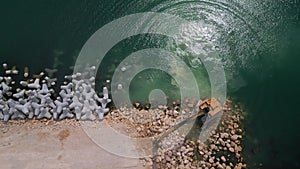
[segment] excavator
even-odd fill
[[[193,120],[199,120],[203,125],[204,120],[208,118],[210,118],[214,116],[223,110],[223,108],[220,102],[215,98],[209,98],[211,99],[206,99],[202,101],[200,100],[196,106],[192,113],[189,117],[175,125],[169,128],[159,137],[154,139],[153,146],[154,144],[154,151],[156,151],[158,147],[158,143],[160,142],[171,133],[176,130],[178,129],[185,124],[186,124],[192,121]],[[201,125],[199,129],[199,124],[194,124],[194,125],[191,130],[187,135],[188,138],[190,134],[191,135],[195,135],[195,131],[196,133],[200,133],[201,127]],[[196,132],[195,130],[196,127]]]

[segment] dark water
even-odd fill
[[[209,96],[210,90],[207,74],[201,65],[195,60],[199,54],[205,55],[212,51],[219,50],[221,60],[225,68],[228,84],[228,94],[243,104],[249,115],[245,123],[247,135],[245,143],[246,159],[251,168],[257,168],[258,164],[262,162],[264,168],[299,168],[300,153],[298,147],[300,140],[299,124],[300,118],[299,104],[300,86],[299,70],[300,56],[300,2],[296,0],[278,1],[272,0],[254,1],[238,0],[169,1],[155,0],[142,1],[130,0],[118,1],[112,0],[90,1],[78,1],[69,2],[57,1],[42,2],[38,1],[2,2],[0,9],[0,62],[6,62],[20,67],[29,66],[32,72],[38,72],[46,67],[59,69],[57,76],[61,77],[71,71],[68,67],[73,65],[78,53],[88,38],[99,28],[113,20],[129,14],[151,11],[164,12],[176,15],[192,21],[199,21],[204,24],[202,28],[191,28],[183,37],[188,41],[193,38],[199,38],[200,42],[190,44],[193,50],[186,50],[186,43],[179,38],[179,43],[171,43],[167,38],[153,35],[143,35],[124,40],[115,46],[106,56],[104,65],[108,68],[99,74],[98,80],[99,84],[113,74],[115,66],[125,57],[134,51],[150,47],[163,47],[173,51],[178,51],[178,56],[183,58],[191,67],[203,89],[205,96]],[[147,81],[135,80],[131,88],[134,99],[143,100],[143,96],[148,94],[151,89],[161,85],[164,90],[176,90],[176,87],[169,89],[168,84],[172,79],[161,82],[166,76],[162,73],[152,72],[140,72],[140,76],[153,78],[158,81],[147,86]],[[174,95],[170,94],[170,97],[176,97],[176,91]]]

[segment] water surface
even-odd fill
[[[113,0],[91,1],[77,1],[69,2],[57,1],[42,2],[36,1],[3,2],[0,8],[1,23],[0,28],[0,62],[6,62],[20,67],[29,66],[32,72],[38,72],[46,67],[59,69],[57,76],[61,77],[71,71],[68,67],[73,65],[79,51],[89,37],[102,26],[117,18],[130,14],[149,11],[158,12],[164,12],[182,17],[188,20],[201,23],[201,27],[191,25],[184,34],[180,35],[175,39],[154,35],[141,35],[126,39],[115,46],[106,56],[104,65],[108,68],[98,72],[97,81],[98,87],[113,75],[114,69],[122,60],[132,52],[151,47],[162,47],[175,53],[189,64],[202,88],[203,96],[210,97],[210,86],[208,75],[199,59],[199,55],[207,56],[208,52],[216,51],[220,52],[220,58],[215,62],[222,62],[225,68],[228,84],[228,94],[242,104],[249,114],[245,122],[247,137],[245,143],[246,160],[252,168],[256,168],[259,163],[263,163],[263,168],[294,168],[299,167],[300,154],[297,148],[300,138],[298,123],[300,119],[298,107],[300,90],[299,68],[300,54],[299,50],[300,38],[300,3],[296,0],[292,1],[256,0],[251,1],[241,0],[204,0],[200,1],[170,0],[165,1],[159,0],[130,0],[119,1]],[[172,97],[177,98],[176,85],[170,88],[171,77],[164,73],[151,70],[139,73],[143,80],[135,79],[132,83],[132,100],[147,100],[147,96],[152,89],[160,87]]]

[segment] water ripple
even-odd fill
[[[258,33],[257,24],[254,20],[257,18],[252,17],[250,12],[245,10],[239,3],[231,1],[210,1],[206,0],[198,1],[187,1],[181,0],[177,1],[169,1],[160,4],[153,8],[152,11],[164,12],[180,16],[188,20],[199,22],[197,25],[189,26],[185,33],[179,36],[175,45],[169,47],[174,50],[184,57],[188,57],[192,66],[198,66],[193,64],[200,54],[205,55],[210,52],[219,50],[221,59],[224,62],[227,69],[233,70],[237,68],[251,68],[251,61],[255,60],[256,57],[262,46],[265,46],[261,42],[262,37]],[[188,46],[193,49],[188,51],[182,49],[181,46]]]

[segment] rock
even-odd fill
[[[171,161],[171,158],[168,156],[166,156],[166,161],[169,162]]]
[[[235,141],[239,138],[239,136],[235,134],[231,136],[231,138],[234,142]]]
[[[214,164],[214,158],[209,158],[209,163]]]
[[[163,109],[165,107],[163,105],[159,105],[158,107],[159,109]]]
[[[219,141],[222,146],[225,146],[226,144],[220,137]]]
[[[234,152],[234,148],[230,147],[229,150],[230,152]]]
[[[210,147],[213,151],[216,147],[214,144],[211,144]]]
[[[123,85],[122,84],[118,84],[117,87],[118,90],[122,90],[123,89]]]
[[[218,164],[217,168],[220,169],[224,169],[224,167],[220,164]]]
[[[235,150],[238,152],[242,151],[242,147],[240,146],[235,146]]]
[[[235,135],[235,133],[236,133],[234,129],[229,132],[233,135]]]
[[[194,108],[194,105],[191,103],[190,103],[186,105],[190,108]]]
[[[230,123],[227,127],[229,129],[233,129],[233,127]]]
[[[157,156],[155,160],[157,163],[161,162],[161,157],[159,156],[158,157]]]
[[[221,160],[224,162],[226,162],[226,160],[224,156],[221,156]]]
[[[238,145],[234,142],[230,142],[231,147],[236,147]]]
[[[229,138],[229,134],[227,133],[221,133],[220,137],[223,138]]]
[[[240,164],[236,165],[234,169],[242,169],[243,165],[242,163],[238,163]]]

